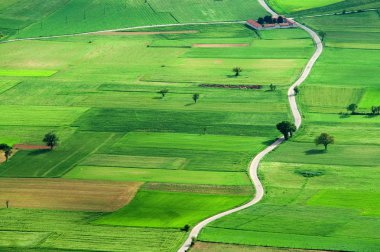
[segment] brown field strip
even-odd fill
[[[99,35],[103,35],[107,36],[111,35],[122,36],[132,36],[151,35],[170,34],[191,34],[198,33],[198,31],[196,30],[185,30],[181,31],[155,31],[137,32],[124,32],[120,31],[120,32],[115,31],[103,32],[99,32],[91,33],[92,36],[92,34]]]
[[[21,144],[14,144],[13,147],[14,149],[25,150],[46,150],[50,149],[50,147],[45,145],[37,145]]]
[[[46,209],[63,210],[80,211],[103,212],[112,212],[122,207],[127,204],[132,200],[142,183],[134,182],[118,182],[88,181],[60,179],[38,179],[9,178],[0,180],[0,208],[5,208],[8,200],[10,208],[31,208]]]
[[[241,44],[193,44],[192,47],[201,48],[223,48],[240,47],[247,47],[250,45],[247,43],[243,43]]]

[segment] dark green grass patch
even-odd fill
[[[81,133],[75,133],[69,138],[54,150],[53,151],[45,150],[20,151],[7,163],[0,165],[0,176],[7,177],[58,177],[64,174],[84,158],[104,145],[111,143],[118,138],[118,134],[96,132],[98,133],[79,132]],[[29,160],[26,163],[25,160]]]
[[[121,181],[161,182],[162,183],[175,183],[198,184],[223,185],[249,185],[250,183],[248,176],[245,172],[237,172],[205,171],[178,170],[158,169],[148,169],[136,168],[97,166],[77,166],[63,176],[66,178],[73,179],[102,180]]]
[[[97,219],[94,223],[100,224],[134,226],[151,227],[173,227],[180,228],[187,224],[193,225],[203,219],[217,213],[243,203],[250,198],[246,196],[233,196],[196,194],[155,191],[145,191],[143,190],[138,192],[133,201],[127,206],[116,212]]]
[[[253,125],[260,121],[268,123],[267,119],[273,122],[284,119],[284,113],[259,114],[223,112],[206,112],[184,111],[162,110],[119,109],[118,109],[95,108],[90,110],[77,120],[72,126],[79,126],[81,130],[100,131],[119,132],[142,131],[165,132],[179,132],[188,133],[203,134],[206,127],[206,134],[244,135],[249,136],[265,136],[272,135],[276,130],[267,126],[269,125]],[[243,118],[248,118],[243,123]],[[246,122],[252,121],[252,125]]]
[[[323,170],[316,171],[306,170],[297,169],[296,171],[295,169],[295,173],[302,176],[306,178],[309,178],[321,176],[325,174],[325,171]]]

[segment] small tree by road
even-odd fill
[[[334,144],[335,142],[334,137],[326,133],[321,133],[321,135],[315,138],[315,142],[317,146],[322,144],[324,146],[325,150],[326,152],[327,150],[327,148],[329,144]]]
[[[276,125],[277,129],[284,135],[285,140],[288,140],[290,136],[291,138],[296,130],[296,126],[292,123],[288,121],[282,121]]]
[[[193,94],[192,98],[195,104],[196,102],[197,104],[198,99],[199,101],[200,94],[196,93],[194,94]]]
[[[295,87],[294,88],[294,94],[297,95],[298,95],[300,91],[298,86],[297,86]]]
[[[322,43],[323,42],[326,36],[326,32],[322,31],[319,31],[318,34],[321,39]]]
[[[238,67],[234,67],[233,69],[233,73],[234,72],[236,77],[238,77],[243,70],[241,69],[243,68]]]
[[[7,162],[12,153],[12,147],[6,144],[0,144],[0,150],[2,150],[4,154],[4,156],[6,160],[6,162]]]
[[[358,107],[356,104],[350,104],[346,109],[352,113],[350,114],[355,114]]]
[[[48,133],[44,136],[43,141],[46,145],[50,147],[50,148],[52,151],[54,147],[58,145],[59,139],[55,133],[51,132]]]
[[[160,94],[161,94],[162,98],[164,98],[169,91],[168,89],[163,89],[157,92]]]

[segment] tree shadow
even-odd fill
[[[31,151],[28,155],[34,156],[39,155],[40,155],[50,152],[50,149],[39,149],[41,150],[37,150]]]
[[[340,117],[341,118],[349,118],[350,116],[350,114],[344,113],[345,114],[341,114]]]
[[[305,151],[305,154],[308,155],[314,155],[325,154],[326,152],[325,150],[317,149],[313,149]]]
[[[277,139],[273,139],[271,140],[263,141],[262,144],[264,145],[268,145],[268,146],[274,143]]]
[[[239,77],[234,74],[232,74],[230,75],[226,75],[227,78],[236,78]]]
[[[151,99],[161,100],[164,98],[160,96],[161,97],[154,97]]]
[[[183,105],[185,106],[188,107],[186,106],[191,106],[195,104],[196,103],[190,103]]]

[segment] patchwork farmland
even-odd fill
[[[300,76],[316,49],[308,32],[301,28],[279,29],[256,31],[245,25],[246,19],[255,19],[269,14],[258,0],[188,0],[66,1],[12,0],[0,4],[0,110],[0,163],[0,251],[181,251],[193,228],[207,218],[247,203],[257,194],[248,170],[251,160],[281,136],[275,125],[282,121],[294,121],[288,100],[288,89]],[[379,116],[370,114],[373,106],[380,106],[378,81],[380,24],[378,1],[326,0],[315,1],[271,0],[267,3],[278,13],[292,17],[316,31],[323,41],[324,51],[296,96],[298,107],[302,114],[302,126],[292,138],[267,155],[260,163],[259,176],[266,190],[263,199],[255,205],[209,223],[192,243],[191,251],[307,251],[312,250],[377,251],[380,246],[379,191]],[[314,138],[323,131],[333,135],[336,141],[326,152],[314,145]],[[50,132],[59,137],[58,145],[47,146],[43,136]],[[357,104],[356,113],[348,114],[346,109],[349,104]],[[6,150],[3,146],[14,147],[6,161]]]

